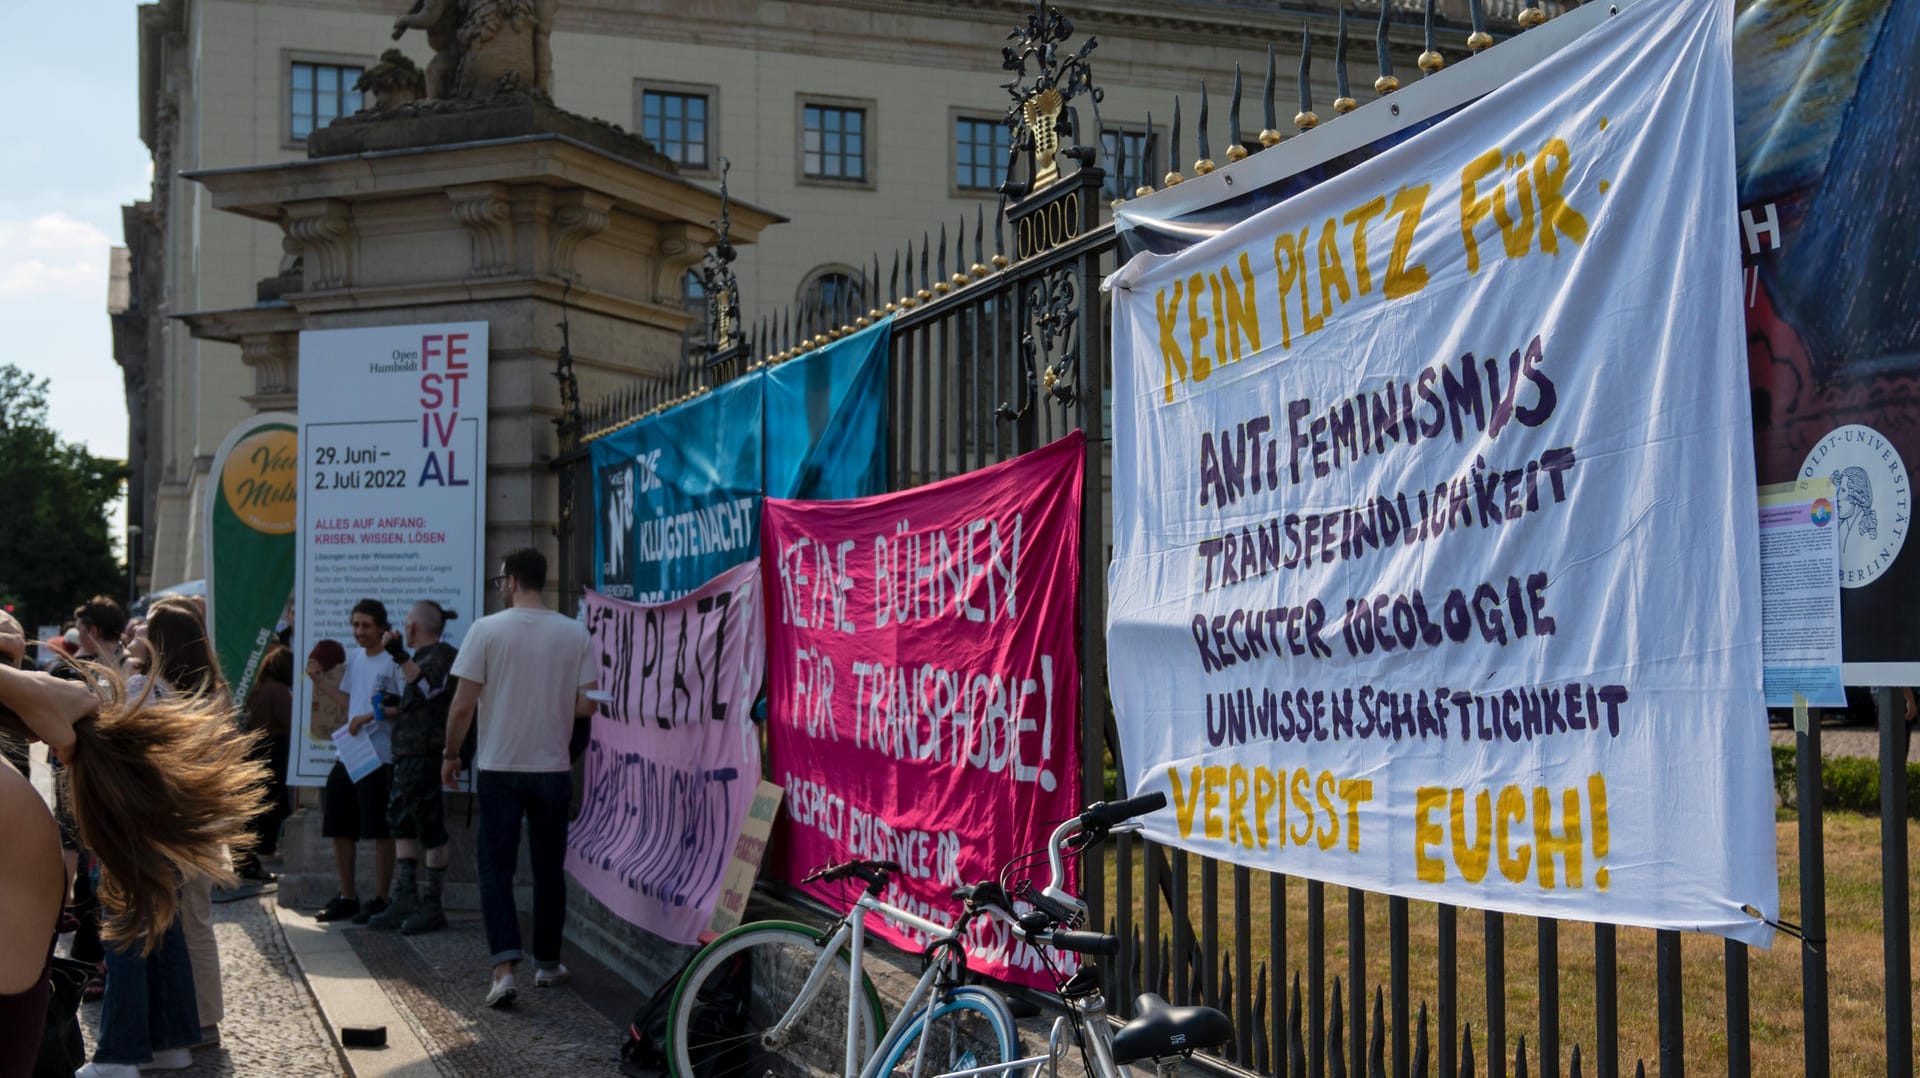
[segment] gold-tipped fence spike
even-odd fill
[[[1226,153],[1227,161],[1231,163],[1242,160],[1248,156],[1248,152],[1244,145],[1236,142],[1229,146]]]
[[[1421,71],[1429,76],[1441,70],[1445,67],[1445,59],[1438,51],[1425,51],[1418,57],[1417,64]]]
[[[949,283],[955,288],[961,288],[970,283],[970,279],[966,273],[962,272],[956,272],[950,276]]]
[[[1257,138],[1264,148],[1269,148],[1280,143],[1283,139],[1282,134],[1276,130],[1269,128],[1261,130]]]
[[[991,260],[993,266],[997,269],[1006,269],[1011,263],[1008,257],[1003,254],[996,253]]]
[[[1200,158],[1193,163],[1193,170],[1196,176],[1203,176],[1208,174],[1215,170],[1216,166],[1212,160],[1208,158]]]
[[[1470,34],[1467,40],[1468,47],[1476,53],[1481,52],[1492,46],[1494,42],[1490,34],[1484,31],[1477,31]]]
[[[969,272],[975,279],[987,277],[991,272],[987,266],[978,262],[974,262],[969,268]]]
[[[1309,111],[1304,111],[1296,114],[1294,121],[1295,126],[1303,131],[1316,127],[1320,122],[1316,113]]]
[[[1335,98],[1333,107],[1337,115],[1344,115],[1356,109],[1359,104],[1356,99],[1349,97]]]
[[[1538,26],[1547,21],[1547,15],[1544,8],[1535,0],[1522,9],[1516,20],[1521,29],[1530,29]]]

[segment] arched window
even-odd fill
[[[808,326],[835,326],[851,322],[866,311],[866,291],[861,275],[845,265],[827,265],[815,269],[803,282],[798,297],[802,316]]]

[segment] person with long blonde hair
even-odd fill
[[[128,678],[128,693],[136,696],[144,690],[159,697],[187,694],[205,698],[214,710],[208,721],[231,725],[237,721],[235,708],[208,634],[200,606],[183,597],[165,597],[150,609],[143,634],[155,661],[149,675]],[[224,1018],[224,994],[220,958],[213,927],[212,900],[213,878],[198,875],[184,881],[182,927],[191,964],[200,1032],[194,1048],[219,1043],[218,1023]]]

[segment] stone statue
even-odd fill
[[[556,0],[415,0],[412,9],[395,19],[393,36],[397,39],[410,29],[423,29],[435,54],[425,71],[426,95],[430,100],[481,99],[504,93],[532,91],[549,96],[552,82],[551,31]]]
[[[386,111],[420,100],[426,96],[425,78],[420,70],[406,54],[398,49],[390,48],[383,53],[378,63],[366,69],[354,85],[356,90],[374,95],[372,111]]]

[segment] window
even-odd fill
[[[855,272],[844,267],[829,266],[814,271],[803,284],[799,296],[804,326],[837,325],[850,322],[865,312],[865,289]]]
[[[1102,192],[1109,198],[1132,198],[1134,189],[1146,185],[1155,185],[1160,181],[1155,165],[1156,140],[1144,129],[1108,128],[1102,132],[1102,165],[1107,173]]]
[[[709,96],[704,93],[648,89],[642,92],[641,111],[641,134],[656,149],[682,167],[697,170],[708,170],[710,154]]]
[[[682,284],[682,305],[690,309],[704,309],[706,301],[706,290],[699,272],[691,270],[685,274]]]
[[[362,94],[352,88],[363,72],[362,66],[295,61],[290,64],[290,137],[297,142],[306,140],[311,133],[343,115],[350,115],[363,108]]]
[[[802,108],[802,172],[807,179],[862,182],[867,181],[866,143],[866,108],[807,103]]]
[[[1000,121],[963,117],[954,117],[955,156],[955,187],[965,191],[990,191],[998,188],[1004,165],[1009,155],[1010,130]]]

